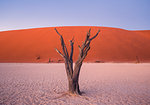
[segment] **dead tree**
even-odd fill
[[[60,37],[61,42],[62,52],[60,52],[57,48],[56,50],[63,58],[65,62],[65,67],[67,75],[69,87],[69,92],[73,94],[76,94],[81,95],[81,93],[79,87],[79,82],[78,84],[80,71],[83,61],[87,55],[87,54],[90,49],[90,45],[91,41],[97,37],[100,31],[99,29],[98,31],[95,36],[94,36],[90,38],[90,33],[91,29],[90,28],[88,33],[87,33],[85,41],[82,44],[82,46],[78,46],[80,51],[79,56],[76,62],[75,63],[74,70],[73,67],[73,57],[74,43],[74,39],[70,40],[70,44],[71,48],[70,54],[69,54],[66,46],[62,35],[58,32],[56,28],[55,29],[55,30]]]

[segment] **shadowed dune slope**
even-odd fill
[[[60,33],[63,35],[68,51],[70,51],[69,41],[74,35],[75,42],[74,47],[74,60],[76,60],[79,52],[78,45],[81,45],[84,40],[86,36],[87,31],[91,28],[91,36],[95,35],[99,28],[101,31],[98,37],[92,41],[91,46],[91,48],[85,60],[87,62],[137,62],[138,60],[141,62],[149,62],[150,60],[150,30],[138,31],[130,31],[116,28],[100,27],[78,26],[73,26],[71,27],[56,27]],[[61,62],[61,60],[63,60],[59,54],[55,51],[55,48],[57,48],[61,51],[60,41],[59,37],[55,31],[54,29],[55,27],[49,27],[47,28],[42,28],[28,29],[20,30],[6,31],[0,32],[0,62],[48,62],[49,60],[52,62]]]

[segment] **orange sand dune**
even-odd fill
[[[85,60],[87,62],[93,62],[97,61],[106,62],[137,62],[137,58],[141,62],[149,62],[150,60],[150,30],[140,31],[131,31],[115,28],[101,27],[79,26],[74,26],[72,27],[57,27],[58,31],[62,34],[64,38],[69,51],[70,51],[69,41],[74,35],[75,42],[74,59],[76,60],[78,56],[79,51],[78,49],[78,45],[81,45],[85,38],[86,34],[90,27],[92,29],[91,31],[92,35],[95,35],[99,28],[101,30],[100,34],[91,44],[91,49],[88,54],[88,55]],[[54,62],[57,62],[63,59],[61,57],[55,50],[55,48],[61,49],[59,37],[56,32],[55,33],[54,27],[47,27],[49,28],[44,28],[26,29],[22,30],[6,31],[0,32],[0,62],[47,62],[50,60],[49,59]]]

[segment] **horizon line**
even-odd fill
[[[44,26],[34,27],[22,28],[8,29],[4,30],[6,29],[2,30],[0,30],[0,32],[11,31],[23,30],[32,29],[44,28],[57,27],[102,27],[113,28],[126,30],[131,31],[139,31],[150,30],[150,29],[128,29],[117,27],[113,27],[109,26],[111,27],[107,26],[103,26],[93,25],[82,25],[84,26],[78,25],[80,26],[74,25],[60,25],[58,26]]]

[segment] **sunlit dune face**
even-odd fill
[[[74,37],[75,42],[74,47],[74,62],[77,58],[79,52],[78,45],[81,45],[85,38],[86,34],[90,28],[91,28],[91,36],[96,34],[99,28],[101,31],[98,37],[94,39],[91,44],[91,48],[85,60],[87,62],[137,62],[138,60],[141,62],[145,62],[150,61],[150,31],[130,31],[121,29],[104,27],[83,27],[79,26],[80,27],[56,27],[59,32],[61,33],[64,38],[64,39],[69,52],[70,51],[69,40],[70,40]],[[55,50],[55,48],[59,49],[61,51],[60,41],[59,37],[55,31],[53,26],[48,28],[44,28],[30,29],[22,30],[8,31],[0,32],[0,62],[54,62],[62,62],[63,59],[61,57]]]

